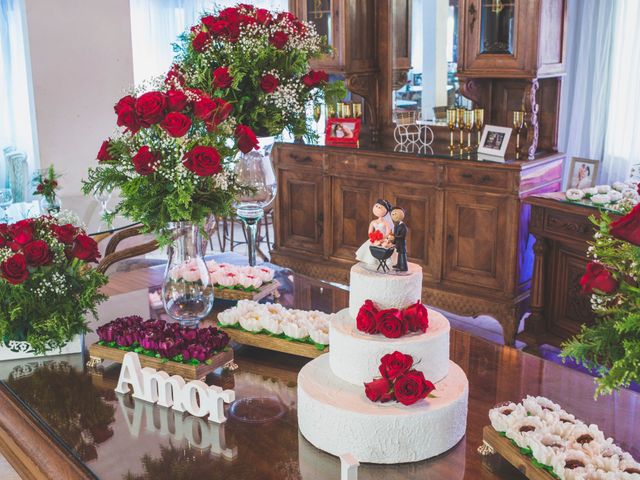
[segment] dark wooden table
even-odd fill
[[[339,460],[316,449],[299,434],[297,426],[296,397],[297,373],[308,359],[246,347],[236,350],[237,371],[210,376],[208,382],[235,389],[237,398],[268,397],[275,401],[281,416],[262,423],[245,423],[229,415],[229,421],[219,426],[194,417],[177,415],[172,411],[117,395],[114,390],[119,368],[107,368],[103,375],[93,375],[83,369],[83,358],[79,355],[18,362],[12,366],[4,366],[0,386],[0,450],[24,478],[79,479],[223,479],[259,480],[277,479],[334,480],[339,478]],[[521,399],[527,394],[547,396],[589,423],[595,423],[638,458],[640,454],[640,395],[627,391],[593,401],[594,380],[586,375],[508,347],[499,346],[459,331],[451,331],[451,357],[468,373],[470,390],[467,435],[452,450],[434,459],[412,464],[386,466],[364,465],[359,468],[359,479],[519,479],[521,474],[498,458],[478,456],[477,447],[482,443],[482,429],[488,422],[488,410],[498,402]],[[153,269],[114,274],[106,291],[112,298],[101,307],[101,323],[123,314],[151,315],[147,287],[159,284],[163,270]],[[278,279],[283,285],[282,302],[288,305],[334,311],[346,306],[349,294],[342,288],[284,272]],[[257,410],[259,416],[268,415],[268,410]],[[96,335],[89,335],[86,341],[93,341]],[[225,307],[218,301],[216,309]]]
[[[540,196],[530,196],[523,201],[531,207],[530,233],[535,237],[534,251],[535,255],[531,292],[531,316],[526,320],[525,331],[517,337],[531,347],[545,343],[558,346],[565,340],[578,333],[582,325],[593,322],[593,316],[590,304],[590,296],[582,294],[579,281],[586,269],[588,242],[593,241],[594,227],[589,218],[593,215],[599,217],[599,209],[593,206],[567,202],[564,193],[553,193]]]

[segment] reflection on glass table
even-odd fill
[[[115,203],[113,199],[101,197],[97,198],[79,195],[75,196],[61,196],[60,199],[62,207],[62,211],[71,211],[85,227],[88,234],[96,236],[97,235],[112,233],[134,225],[131,220],[117,216],[110,225],[103,218],[104,208],[109,209]],[[41,208],[37,199],[30,202],[22,202],[10,204],[7,209],[7,214],[9,223],[15,222],[24,219],[38,216],[42,214]],[[0,210],[0,218],[2,213]]]
[[[250,347],[237,347],[235,357],[240,368],[232,372],[219,370],[205,379],[208,383],[234,390],[244,415],[226,414],[228,421],[222,425],[113,393],[119,373],[118,365],[107,365],[102,373],[83,371],[81,355],[45,361],[21,361],[1,373],[0,395],[7,388],[17,396],[22,409],[31,411],[36,422],[48,429],[47,436],[61,442],[65,451],[87,469],[87,478],[145,480],[207,479],[278,480],[282,479],[333,480],[339,478],[340,464],[339,459],[317,449],[300,435],[297,426],[297,373],[308,359]],[[524,478],[516,469],[494,457],[485,461],[476,451],[482,440],[482,428],[489,423],[488,412],[494,405],[507,400],[519,400],[528,394],[546,396],[589,423],[596,423],[623,448],[639,457],[640,432],[630,420],[637,412],[640,395],[624,390],[614,396],[593,400],[594,385],[591,376],[510,348],[493,344],[464,332],[451,330],[451,358],[465,370],[470,382],[469,411],[467,432],[461,442],[445,454],[423,462],[398,465],[361,465],[357,474],[360,480],[429,480],[474,478],[515,480]],[[163,268],[154,268],[114,273],[105,291],[111,298],[100,307],[98,321],[91,322],[92,329],[119,316],[135,314],[156,318],[163,315],[162,309],[150,304],[149,291],[156,290],[163,277]],[[282,285],[280,302],[287,307],[336,311],[348,305],[348,291],[341,287],[280,270],[276,278]],[[85,406],[72,404],[81,397],[82,401],[97,408],[95,417],[82,417]],[[232,304],[219,301],[204,325],[215,325],[216,313]],[[266,406],[264,412],[247,412],[247,403]],[[44,394],[42,387],[56,384],[55,395]],[[263,418],[270,416],[269,421],[254,422],[257,413]],[[89,334],[86,342],[95,342],[96,334]],[[72,363],[75,367],[63,366],[62,362]],[[245,399],[265,399],[249,402]]]

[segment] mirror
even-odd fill
[[[393,0],[393,90],[392,101],[393,121],[397,124],[419,120],[446,125],[446,107],[451,106],[470,107],[470,101],[462,96],[458,91],[458,83],[456,78],[458,49],[458,0]]]

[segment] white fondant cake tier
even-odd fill
[[[428,309],[429,325],[425,333],[412,333],[396,339],[384,337],[380,334],[371,335],[357,330],[355,319],[351,317],[348,310],[344,309],[335,316],[331,323],[329,335],[331,369],[336,376],[348,382],[359,385],[370,381],[379,374],[378,368],[382,357],[397,350],[405,354],[411,355],[416,363],[415,368],[423,372],[426,379],[436,383],[447,375],[449,367],[449,346],[450,324],[441,313]]]
[[[329,354],[325,354],[305,365],[298,375],[298,420],[300,431],[308,441],[318,448],[334,455],[350,453],[360,462],[388,464],[420,461],[440,454],[454,447],[464,435],[466,428],[468,400],[468,380],[461,368],[452,362],[447,377],[436,385],[435,398],[426,399],[408,407],[395,402],[384,404],[371,402],[366,398],[363,386],[356,386],[340,379],[331,372],[329,365]]]
[[[421,299],[422,285],[422,268],[416,264],[408,263],[409,269],[407,274],[383,274],[365,267],[361,262],[351,267],[350,276],[349,311],[355,320],[359,310],[366,300],[372,300],[380,310],[394,308],[403,309]]]

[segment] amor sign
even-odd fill
[[[224,414],[224,403],[231,403],[235,398],[235,392],[231,390],[224,390],[216,386],[209,386],[202,381],[196,380],[185,383],[184,379],[177,375],[169,376],[166,372],[158,371],[149,367],[141,368],[138,353],[128,352],[124,356],[119,378],[115,392],[125,394],[133,388],[133,398],[167,407],[179,412],[185,411],[197,417],[208,415],[208,420],[217,423],[222,423],[226,421]]]

